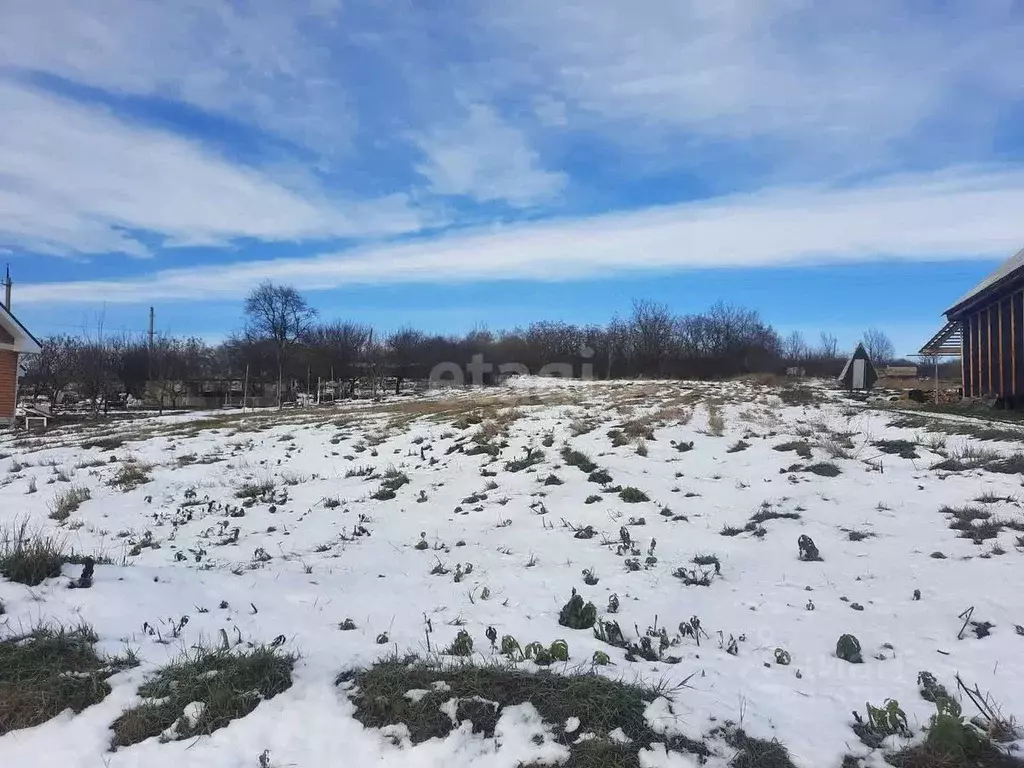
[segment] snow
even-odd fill
[[[558,728],[576,734],[581,722],[545,723],[532,703],[502,709],[493,740],[462,724],[447,737],[412,746],[403,726],[374,731],[360,725],[336,675],[391,653],[426,653],[428,619],[432,649],[447,647],[461,628],[470,632],[477,660],[494,655],[483,633],[489,625],[521,642],[567,640],[571,660],[552,669],[588,667],[595,650],[609,653],[614,665],[594,669],[615,679],[663,681],[667,692],[644,713],[655,732],[701,740],[728,719],[758,738],[779,738],[800,768],[840,764],[844,753],[868,754],[851,730],[851,711],[897,698],[918,735],[935,708],[917,695],[917,672],[927,669],[952,690],[956,673],[992,695],[1006,714],[1024,715],[1024,639],[1013,630],[1024,618],[1018,594],[1024,571],[1014,530],[978,546],[950,529],[939,507],[969,504],[986,491],[1012,500],[983,506],[997,516],[1022,522],[1020,476],[978,471],[949,474],[929,469],[942,457],[918,445],[919,460],[882,454],[871,441],[918,438],[913,430],[889,428],[892,415],[835,400],[818,407],[784,406],[770,388],[746,384],[575,382],[517,377],[501,388],[270,414],[233,414],[217,429],[208,425],[218,414],[171,415],[103,427],[130,440],[113,451],[82,447],[90,430],[58,430],[24,443],[0,437],[0,524],[20,520],[61,536],[79,553],[103,552],[121,565],[97,565],[90,589],[68,589],[83,568],[66,565],[62,576],[32,588],[0,579],[0,635],[12,636],[41,621],[92,624],[105,654],[137,649],[142,665],[110,677],[112,693],[97,706],[0,737],[0,764],[48,768],[214,766],[254,766],[266,749],[271,766],[326,766],[343,754],[348,765],[512,768],[521,763],[566,760],[569,751],[553,736]],[[211,736],[165,743],[155,739],[110,753],[110,725],[126,707],[139,704],[138,685],[192,647],[268,643],[280,635],[298,658],[292,687]],[[656,623],[675,638],[679,624],[697,615],[708,637],[681,639],[668,650],[680,663],[627,662],[622,651],[558,624],[558,613],[574,587],[631,638]],[[479,429],[452,426],[460,413],[474,405],[518,413],[499,459],[447,450]],[[779,470],[805,460],[772,447],[805,436],[812,444],[827,433],[852,433],[851,457],[834,459],[843,472],[835,479]],[[620,485],[638,487],[652,500],[633,505],[601,490],[558,456],[564,443],[586,453]],[[631,445],[613,448],[607,430],[667,406],[679,411],[655,432],[644,457]],[[602,538],[616,539],[629,518],[643,516],[647,525],[627,527],[643,558],[655,537],[657,563],[633,572]],[[62,525],[49,518],[52,499],[70,485],[54,478],[59,468],[92,494]],[[709,587],[686,586],[671,574],[699,554],[717,554],[723,567]],[[150,466],[151,481],[125,493],[106,484],[127,458]],[[764,521],[765,535],[722,536],[723,525],[742,527],[767,501],[768,509],[802,516]],[[534,471],[506,472],[503,465],[552,433],[555,441]],[[697,766],[696,757],[643,746],[640,764],[654,768]],[[278,498],[244,507],[234,493],[244,482],[273,481]],[[957,639],[961,612],[971,605],[976,619],[996,625],[990,637]],[[865,664],[851,665],[835,657],[836,640],[845,632],[860,638]],[[389,466],[410,478],[392,501],[371,499]],[[724,435],[708,435],[707,399],[723,401]],[[796,538],[811,535],[824,561],[799,562]],[[577,540],[564,522],[597,529],[592,540]],[[573,436],[569,426],[577,419],[594,420],[594,430]],[[1019,445],[986,441],[983,446],[1010,455]],[[472,573],[455,583],[455,564],[473,563]],[[181,714],[190,723],[202,716],[200,701]],[[350,469],[371,466],[377,477],[345,476]],[[949,437],[948,449],[979,443],[967,437]],[[614,618],[604,610],[613,592],[622,604]],[[851,542],[844,528],[871,532],[873,537]],[[790,666],[775,664],[776,647],[792,655]],[[725,765],[732,754],[727,747],[706,764]],[[680,454],[671,442],[694,441],[694,450]],[[582,569],[593,569],[599,583],[584,585]],[[220,459],[214,463],[177,461],[193,455]],[[440,560],[452,573],[429,575]],[[727,453],[742,436],[751,447]],[[729,638],[737,638],[737,655],[726,653]],[[661,516],[664,505],[687,521]],[[13,460],[27,465],[18,472],[5,472]],[[811,461],[831,460],[820,447]],[[415,549],[423,531],[430,549]],[[338,631],[348,616],[357,629]],[[553,472],[563,484],[541,484]],[[990,554],[997,540],[1006,554]],[[415,702],[428,691],[409,690]]]
[[[195,728],[204,713],[206,706],[203,702],[191,702],[184,708],[183,717],[188,724],[190,728]]]

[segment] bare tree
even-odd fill
[[[35,397],[44,396],[48,398],[52,411],[60,401],[62,393],[76,380],[76,349],[82,343],[79,338],[68,335],[55,335],[42,340],[40,354],[27,356],[26,383],[30,386]]]
[[[666,358],[673,344],[675,332],[675,319],[665,304],[647,300],[634,300],[633,311],[629,321],[629,329],[634,355],[642,373],[659,376],[664,375]]]
[[[872,361],[878,364],[885,364],[892,360],[895,354],[893,344],[887,335],[879,329],[875,328],[871,328],[863,333],[862,342],[868,354]]]
[[[423,333],[407,326],[389,335],[386,340],[386,360],[390,366],[392,374],[395,378],[395,395],[400,394],[402,382],[406,379],[426,378],[428,367],[423,364],[423,351],[427,336]]]
[[[820,342],[819,353],[821,357],[828,359],[834,359],[838,357],[838,339],[834,334],[830,334],[826,332],[822,332],[820,336]]]
[[[282,406],[283,382],[283,371],[287,354],[309,328],[317,313],[294,287],[275,284],[266,280],[250,293],[245,302],[244,309],[247,320],[247,332],[251,337],[270,341],[273,345],[276,355],[278,379],[277,392],[278,408]]]
[[[783,357],[788,363],[797,364],[804,362],[809,355],[810,350],[801,332],[799,331],[794,331],[784,340],[782,351]]]

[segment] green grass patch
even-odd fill
[[[639,768],[639,750],[659,742],[674,751],[684,751],[706,756],[711,753],[700,743],[665,738],[650,729],[643,712],[661,693],[652,687],[616,681],[594,674],[555,674],[545,671],[536,674],[517,669],[512,665],[428,664],[413,657],[402,659],[395,657],[378,662],[371,667],[342,674],[337,683],[345,685],[356,708],[355,718],[368,728],[405,724],[412,743],[418,744],[433,738],[444,738],[467,720],[475,733],[491,738],[504,708],[530,702],[553,729],[553,738],[571,751],[569,760],[560,764],[574,768]],[[627,744],[616,744],[608,735],[618,727],[631,741]],[[569,735],[563,731],[569,717],[580,720],[579,728]],[[440,708],[455,698],[455,723]],[[577,743],[580,733],[593,733],[594,739]],[[408,691],[421,691],[416,697],[406,697]],[[444,683],[441,691],[434,685]]]
[[[259,646],[242,652],[198,650],[164,668],[140,687],[138,692],[144,702],[126,710],[113,724],[113,747],[129,746],[157,736],[175,740],[210,734],[251,713],[261,701],[272,698],[291,687],[291,674],[296,658],[275,648]],[[194,703],[202,705],[186,714],[186,707]]]
[[[12,731],[41,725],[69,708],[76,714],[103,700],[112,691],[106,679],[116,672],[136,664],[135,658],[130,653],[123,657],[103,658],[97,655],[94,648],[97,638],[91,627],[83,624],[73,628],[40,626],[27,633],[0,641],[0,736]]]
[[[785,747],[775,739],[769,740],[760,739],[749,736],[743,729],[735,729],[729,728],[719,732],[727,744],[737,751],[729,763],[730,768],[795,768]]]
[[[596,471],[598,467],[587,454],[570,448],[567,446],[561,450],[561,456],[566,465],[575,467],[588,474]]]

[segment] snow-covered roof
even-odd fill
[[[1024,249],[1021,249],[960,299],[952,305],[946,314],[954,311],[983,293],[990,288],[1024,267]]]
[[[0,327],[7,331],[14,340],[14,346],[17,351],[25,353],[39,353],[42,349],[38,341],[13,314],[0,303]]]

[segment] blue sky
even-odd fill
[[[660,299],[681,312],[700,310],[720,299],[757,309],[782,331],[833,332],[849,346],[868,325],[886,329],[901,352],[913,352],[938,325],[940,312],[1024,243],[1024,45],[1024,5],[1010,0],[909,0],[884,3],[822,3],[811,0],[519,0],[515,3],[309,0],[277,1],[0,0],[0,250],[16,277],[15,310],[39,334],[97,328],[143,330],[152,304],[162,331],[217,339],[239,326],[242,297],[264,277],[298,286],[325,317],[366,321],[386,330],[410,323],[436,332],[508,327],[542,318],[601,323],[639,297]]]

